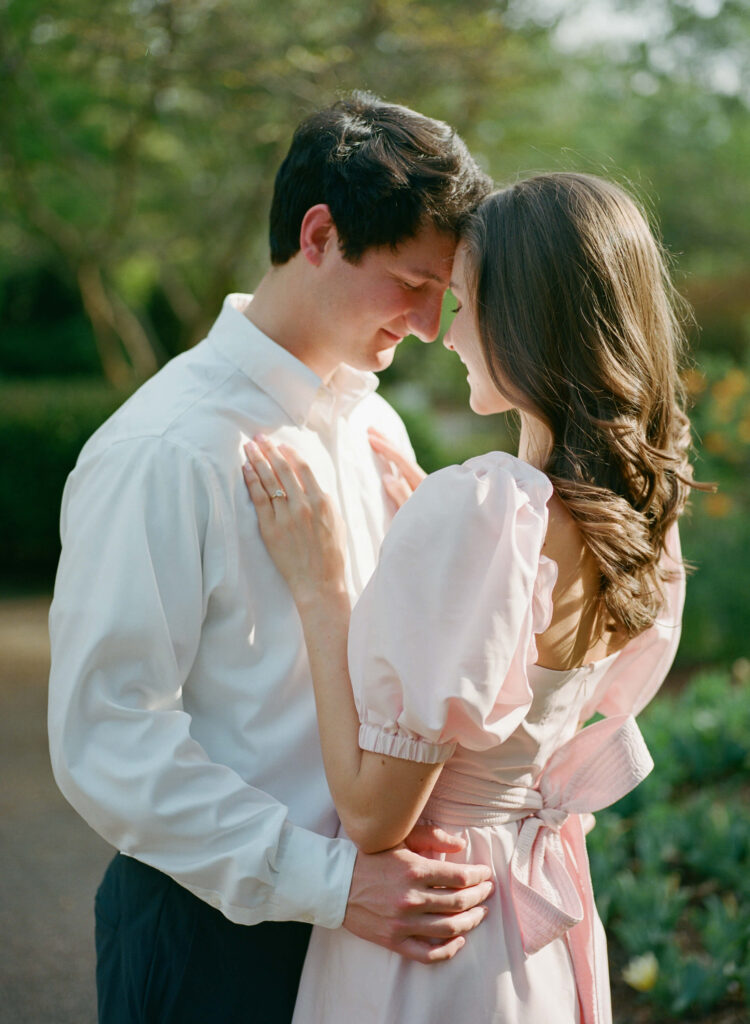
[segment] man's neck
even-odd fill
[[[325,382],[329,381],[336,369],[336,365],[331,365],[322,355],[319,344],[318,313],[313,301],[308,298],[309,289],[306,282],[299,280],[297,269],[293,261],[283,266],[270,268],[259,283],[244,314],[259,330],[310,368]]]

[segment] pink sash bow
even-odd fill
[[[602,1019],[597,996],[598,980],[604,984],[604,965],[594,964],[593,899],[581,815],[597,811],[617,801],[642,781],[654,766],[635,719],[627,714],[603,719],[584,729],[556,751],[547,764],[537,786],[542,806],[524,817],[510,865],[510,887],[527,956],[566,933],[576,976],[584,1024],[595,1024]]]

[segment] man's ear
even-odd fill
[[[325,204],[317,204],[306,211],[302,222],[300,232],[300,250],[305,259],[314,266],[320,266],[325,253],[332,245],[338,247],[338,237],[329,207]]]

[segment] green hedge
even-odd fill
[[[655,1022],[744,1020],[750,1008],[750,814],[747,797],[750,780],[750,663],[739,662],[733,680],[728,673],[704,673],[677,695],[658,696],[639,721],[655,763],[655,769],[643,784],[608,811],[600,812],[588,843],[597,904],[610,940],[610,953],[617,1020],[629,1021],[635,1018],[622,1002],[650,1003],[651,1013],[636,1019]],[[621,977],[628,964],[644,956],[652,965],[641,979],[642,993],[628,1000]]]
[[[747,583],[750,566],[750,362],[744,367],[725,357],[705,355],[700,366],[689,373],[688,382],[695,403],[692,418],[698,449],[696,476],[701,480],[714,482],[719,486],[716,494],[695,494],[682,528],[684,554],[697,568],[689,580],[681,647],[681,658],[697,661],[707,657],[728,661],[749,656],[748,625],[750,618],[750,588]]]
[[[127,395],[116,391],[97,379],[56,378],[28,381],[0,381],[0,518],[4,540],[4,551],[0,571],[0,578],[5,586],[30,586],[49,585],[53,579],[60,548],[58,527],[60,503],[64,484],[84,443],[93,432],[121,403]]]

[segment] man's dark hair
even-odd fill
[[[270,219],[270,252],[273,265],[284,264],[299,251],[300,228],[306,211],[316,204],[328,204],[338,234],[344,258],[356,263],[369,247],[388,245],[395,246],[415,235],[427,223],[447,233],[458,233],[465,218],[491,190],[491,180],[478,167],[460,137],[446,123],[434,120],[402,106],[389,104],[369,93],[358,91],[305,119],[296,129],[289,151],[276,176]]]

